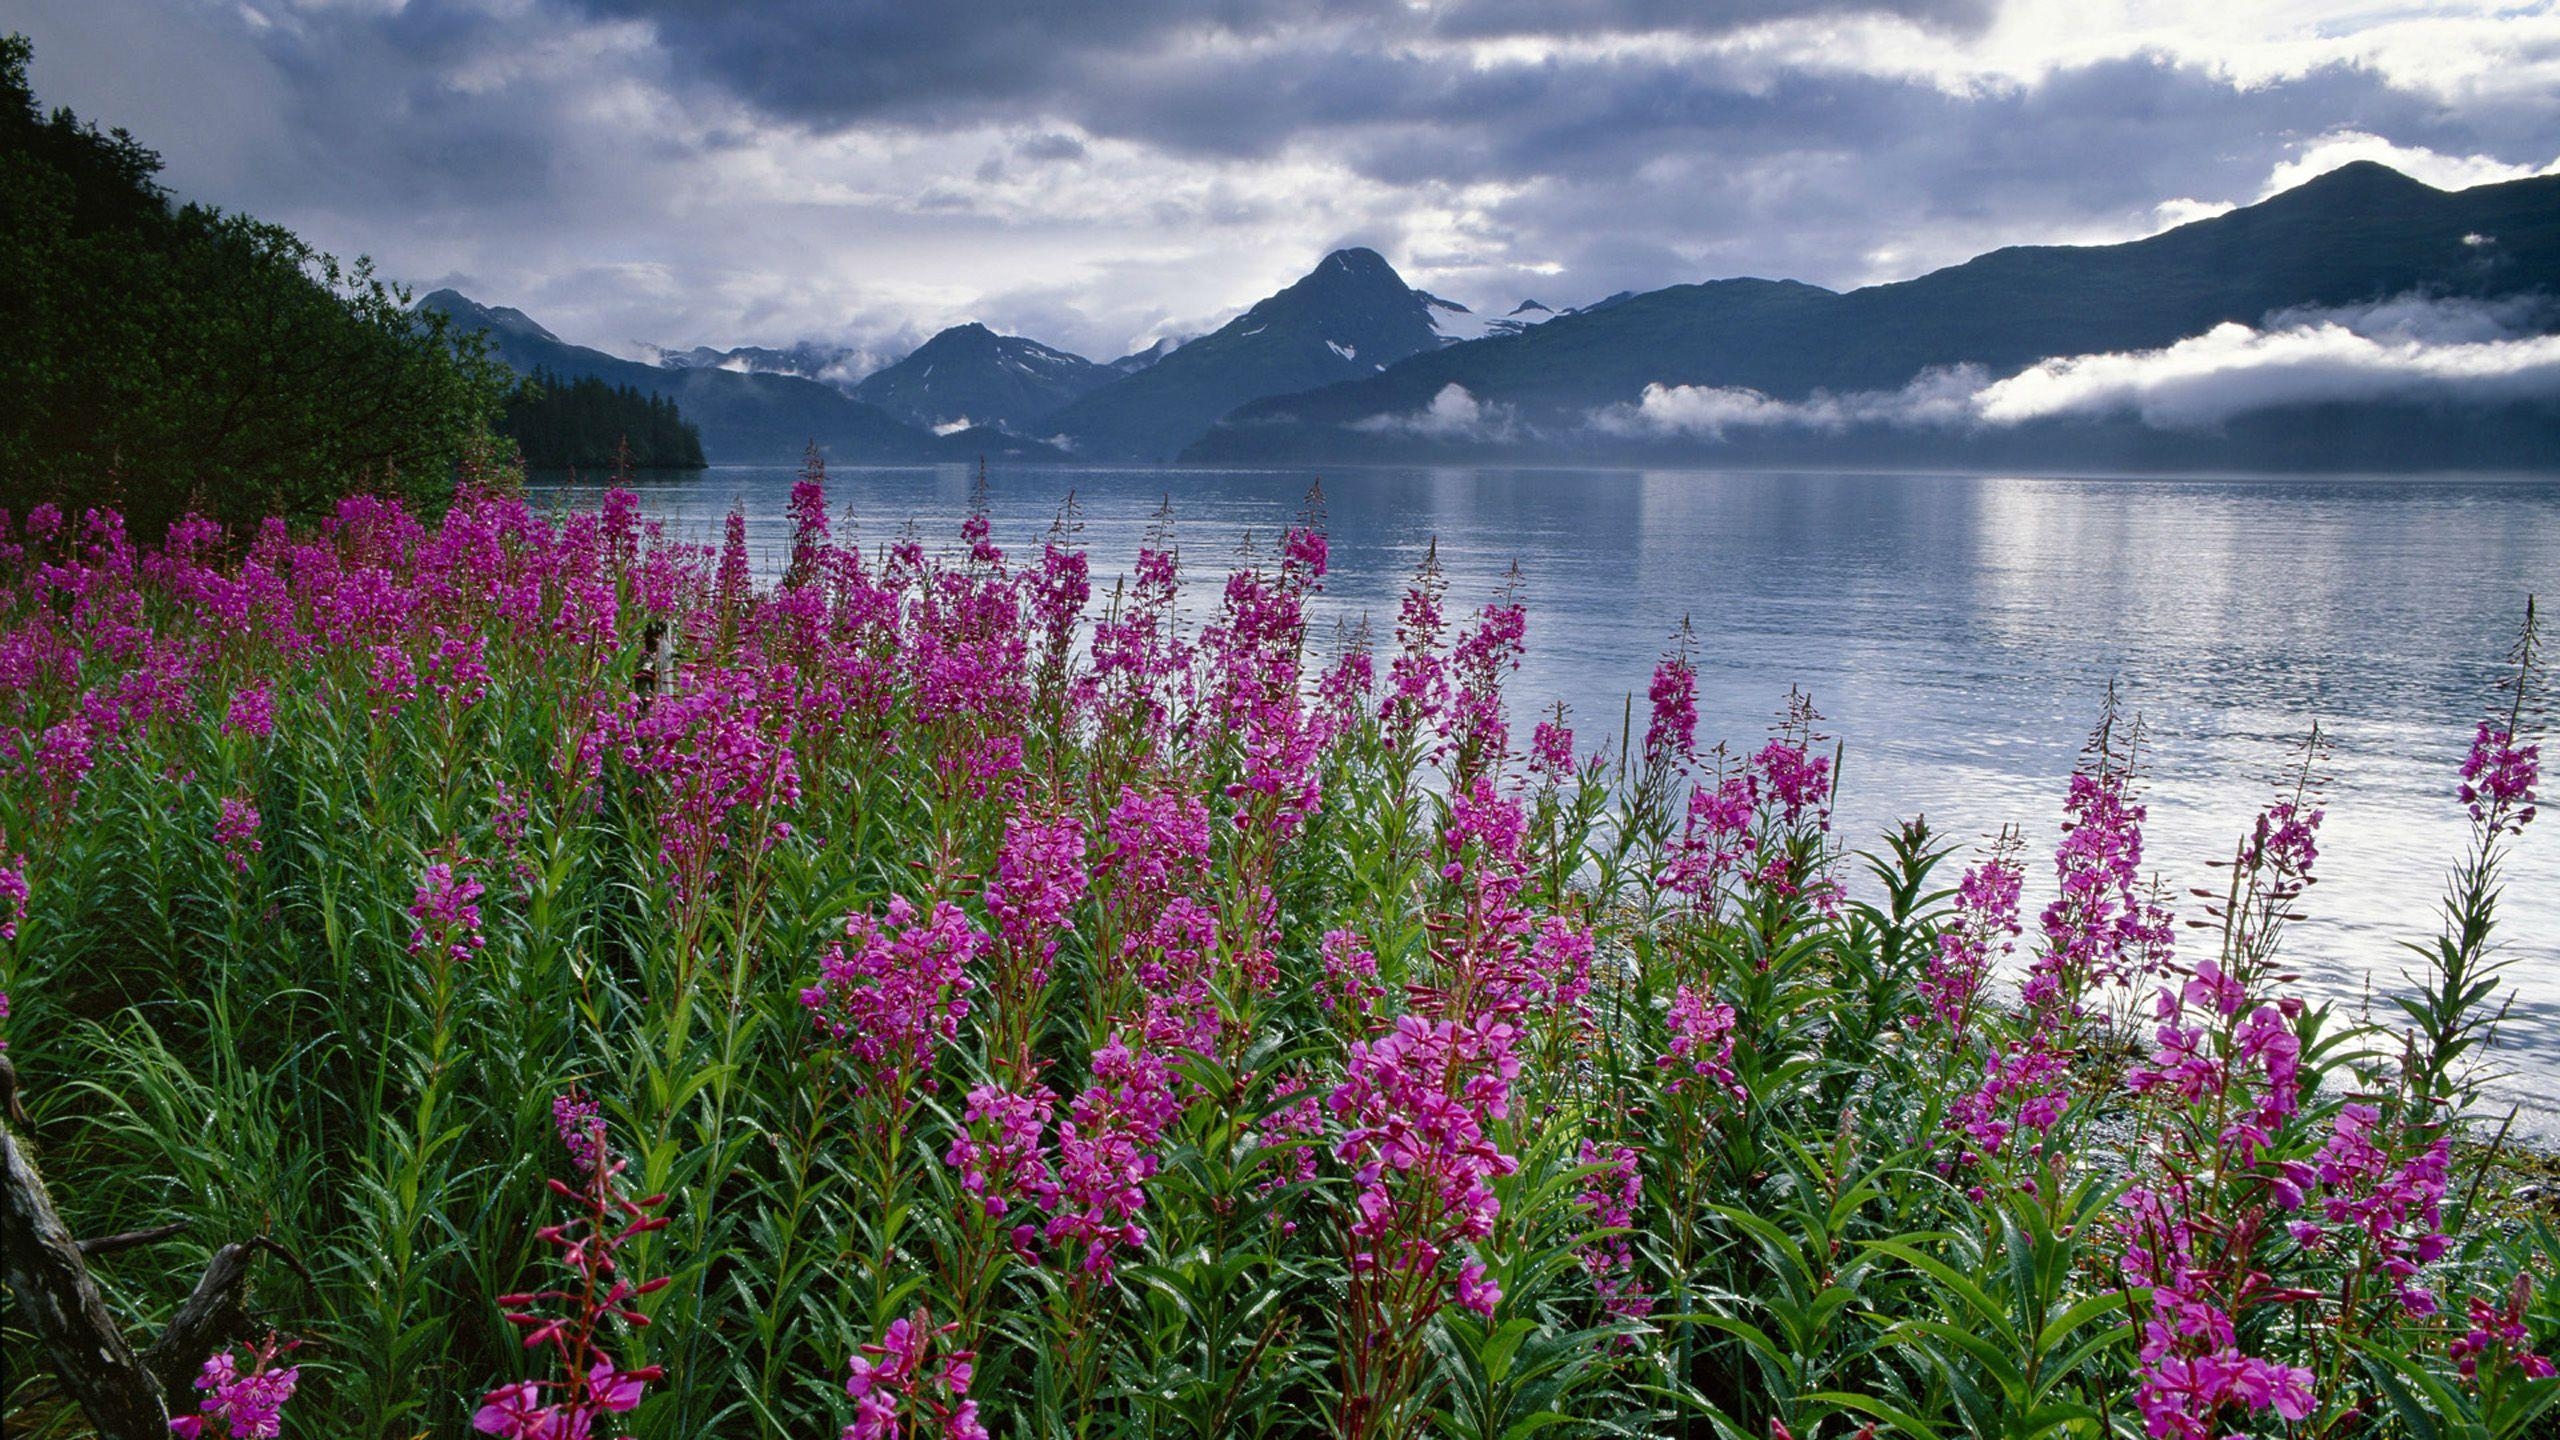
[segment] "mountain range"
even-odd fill
[[[1527,454],[1821,463],[2362,464],[2377,467],[2547,463],[2560,452],[2560,400],[2545,383],[2506,384],[2484,407],[2444,389],[2345,384],[2313,362],[2241,412],[2190,396],[2163,423],[2156,392],[2129,388],[2130,401],[2018,418],[2000,380],[2057,376],[2087,388],[2097,360],[2241,350],[2276,328],[2336,341],[2348,326],[2386,364],[2429,337],[2378,330],[2348,313],[2492,315],[2501,339],[2560,331],[2549,297],[2560,285],[2560,175],[2447,192],[2362,161],[2251,205],[2121,245],[2009,247],[1914,279],[1845,291],[1753,277],[1680,285],[1561,310],[1530,300],[1484,315],[1411,287],[1376,251],[1346,248],[1214,332],[1104,364],[974,323],[942,331],[902,360],[854,381],[827,348],[662,351],[656,366],[567,345],[517,310],[484,308],[445,290],[424,300],[488,331],[507,363],[655,388],[674,397],[714,460],[790,459],[812,437],[843,460],[910,461],[983,454],[1011,460],[1306,462]]]

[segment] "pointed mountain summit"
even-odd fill
[[[867,377],[851,391],[855,398],[874,404],[913,424],[935,429],[964,423],[1030,434],[1041,420],[1080,397],[1118,378],[1112,369],[1024,337],[1001,335],[974,321],[940,331],[904,359]]]
[[[1368,376],[1410,356],[1439,349],[1444,342],[1433,321],[1433,302],[1407,284],[1381,255],[1356,247],[1331,253],[1301,280],[1260,302],[1218,331],[1183,345],[1150,367],[1088,394],[1044,423],[1040,432],[1063,434],[1080,458],[1170,459],[1223,415],[1253,400]]]
[[[416,308],[444,314],[452,318],[460,329],[488,333],[494,346],[502,346],[508,343],[565,345],[563,341],[522,311],[511,307],[483,306],[449,287],[430,292],[416,302]]]

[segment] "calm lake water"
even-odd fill
[[[2401,987],[2402,942],[2432,935],[2436,895],[2468,832],[2454,778],[2531,594],[2560,595],[2560,477],[2111,479],[1441,468],[1333,470],[1322,475],[1333,557],[1319,620],[1367,620],[1389,638],[1401,589],[1435,540],[1457,617],[1496,593],[1515,563],[1529,618],[1529,658],[1510,691],[1515,716],[1565,700],[1585,749],[1613,734],[1683,616],[1698,630],[1702,741],[1756,742],[1793,684],[1807,690],[1847,750],[1837,828],[1852,845],[1869,845],[1897,818],[1923,812],[1945,835],[1982,840],[2012,822],[2048,858],[2066,783],[2110,679],[2150,733],[2148,861],[2179,895],[2213,876],[2315,718],[2333,744],[2318,885],[2286,947],[2308,990],[2357,1005]],[[998,544],[1035,547],[1072,488],[1100,590],[1126,569],[1157,508],[1170,499],[1199,617],[1247,534],[1268,540],[1302,508],[1308,471],[1025,468],[990,472],[988,494]],[[2499,1057],[2519,1075],[2498,1088],[2546,1139],[2560,1134],[2560,814],[2529,828],[2510,866],[2500,925],[2515,999]],[[732,502],[744,503],[752,548],[777,564],[790,469],[724,467],[642,482],[646,508],[679,532],[712,539]],[[971,469],[837,469],[830,490],[875,547],[912,519],[930,544],[950,544],[971,497]]]

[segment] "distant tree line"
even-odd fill
[[[0,504],[20,512],[37,503],[117,505],[147,535],[190,508],[236,522],[271,513],[310,514],[352,490],[395,493],[431,510],[449,494],[456,463],[485,446],[509,378],[476,336],[454,337],[444,316],[411,310],[407,292],[376,277],[368,259],[344,265],[280,227],[197,204],[177,205],[155,181],[161,159],[122,129],[104,133],[64,109],[42,114],[28,83],[29,41],[0,36],[0,408]]]
[[[629,385],[615,387],[593,376],[569,380],[539,366],[506,398],[499,429],[516,443],[528,468],[603,468],[623,463],[638,468],[703,468],[706,463],[697,426],[682,419],[673,400]]]

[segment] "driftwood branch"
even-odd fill
[[[188,1229],[193,1222],[183,1220],[170,1224],[77,1241],[77,1248],[83,1257],[93,1257],[113,1253],[170,1238]]]
[[[277,1256],[309,1284],[310,1274],[292,1254],[265,1237],[222,1246],[159,1338],[139,1357],[125,1340],[88,1271],[85,1257],[165,1239],[187,1227],[182,1223],[76,1242],[56,1211],[41,1172],[13,1129],[0,1123],[0,1242],[5,1242],[6,1274],[26,1328],[38,1337],[66,1394],[80,1405],[103,1440],[168,1440],[167,1395],[184,1393],[208,1355],[255,1332],[242,1305],[251,1264],[260,1251]]]
[[[0,1243],[6,1254],[6,1274],[27,1328],[39,1338],[66,1393],[80,1405],[104,1440],[165,1440],[169,1432],[162,1384],[133,1355],[89,1274],[76,1241],[57,1215],[41,1174],[12,1129],[0,1123]]]

